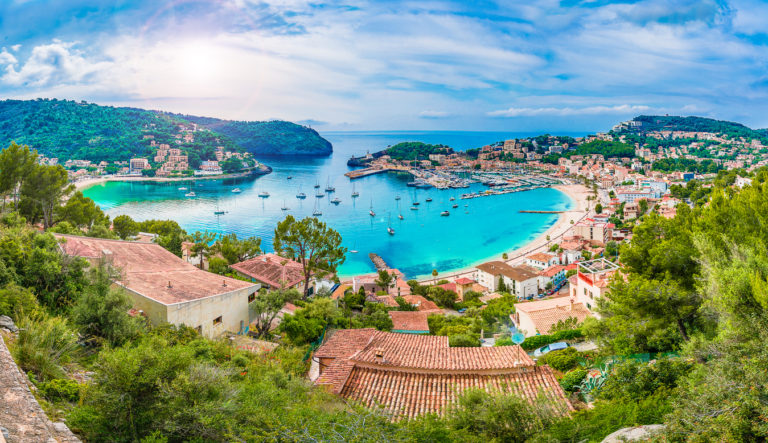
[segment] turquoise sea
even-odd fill
[[[260,158],[263,162],[273,167],[273,173],[250,180],[205,180],[197,182],[109,182],[88,188],[83,192],[112,216],[127,214],[136,219],[174,219],[189,232],[200,230],[261,237],[263,250],[271,250],[274,226],[289,213],[298,218],[310,216],[316,207],[324,214],[319,218],[341,233],[346,248],[359,251],[349,254],[339,271],[342,277],[376,270],[368,257],[369,252],[377,253],[391,266],[399,269],[410,278],[427,275],[436,268],[441,274],[473,265],[521,246],[540,235],[558,219],[556,214],[520,214],[518,210],[568,210],[573,203],[568,196],[554,189],[542,189],[468,200],[458,199],[462,193],[483,189],[479,184],[460,190],[415,189],[405,186],[412,179],[409,174],[380,174],[352,181],[342,175],[350,170],[345,163],[349,157],[379,150],[401,141],[419,141],[445,144],[458,149],[466,149],[505,139],[536,134],[481,132],[330,132],[321,134],[333,143],[334,154],[326,158]],[[187,187],[198,195],[188,198],[180,187]],[[323,193],[328,182],[337,189],[335,193]],[[295,198],[299,190],[308,195],[304,201]],[[415,200],[421,203],[417,212],[409,209]],[[324,197],[315,198],[317,182]],[[353,184],[360,197],[351,198]],[[343,201],[338,205],[330,203],[335,196]],[[443,210],[450,210],[450,217],[439,216]],[[269,193],[269,198],[258,197],[263,190]],[[386,228],[391,225],[395,235],[389,235]],[[238,194],[231,191],[237,186],[243,191]],[[214,215],[215,211],[226,211],[225,215]],[[376,215],[368,215],[371,207]],[[460,208],[452,209],[453,202]]]

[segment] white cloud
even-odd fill
[[[419,113],[419,118],[435,119],[446,118],[453,116],[450,112],[444,111],[428,110],[424,110]]]
[[[41,45],[34,47],[29,57],[18,69],[10,64],[6,68],[6,73],[0,78],[0,82],[14,86],[42,87],[57,84],[77,83],[85,80],[92,75],[108,68],[111,64],[107,62],[96,62],[88,60],[79,50],[74,49],[74,43],[70,43],[54,40],[51,44]],[[17,64],[16,58],[4,51],[6,63]]]
[[[652,108],[644,105],[626,105],[606,106],[592,106],[580,108],[564,107],[559,108],[555,107],[538,107],[540,108],[527,107],[517,108],[513,107],[506,109],[488,112],[487,115],[493,117],[510,117],[533,116],[563,116],[586,115],[611,114],[627,114],[648,112]]]

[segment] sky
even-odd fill
[[[82,100],[105,105],[128,106],[240,120],[282,119],[307,124],[321,131],[349,130],[604,131],[616,123],[641,114],[697,115],[741,122],[755,128],[768,127],[768,2],[749,0],[646,0],[640,1],[562,0],[511,1],[353,0],[336,2],[289,0],[0,0],[0,98],[30,99],[39,97]]]

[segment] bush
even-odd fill
[[[514,343],[510,337],[505,337],[499,339],[495,341],[494,346],[512,346],[515,344]]]
[[[27,289],[13,284],[9,284],[0,290],[0,315],[7,315],[15,320],[24,315],[34,315],[40,312],[40,306],[34,294]]]
[[[50,401],[54,402],[58,401],[75,402],[79,400],[80,396],[80,385],[73,380],[67,379],[54,379],[47,382],[41,383],[37,386],[41,395]]]
[[[579,387],[582,382],[586,377],[589,371],[581,368],[577,368],[572,370],[565,374],[559,382],[562,388],[567,392],[575,392]]]
[[[225,275],[228,271],[229,268],[227,260],[217,256],[213,256],[208,259],[208,268],[209,272],[221,275]]]
[[[479,347],[481,343],[478,337],[470,334],[457,334],[449,336],[449,347]]]
[[[574,348],[570,347],[565,349],[550,352],[539,358],[536,364],[546,364],[555,369],[562,372],[565,372],[575,368],[583,357],[581,353]]]
[[[34,318],[25,316],[19,320],[18,325],[20,331],[12,350],[16,362],[24,371],[32,373],[37,380],[44,381],[61,378],[65,375],[63,366],[70,361],[77,348],[77,336],[68,324],[66,320],[60,317]]]
[[[563,330],[550,335],[538,335],[526,338],[521,346],[528,351],[537,349],[548,344],[560,341],[567,341],[576,339],[584,336],[580,329],[573,329],[569,330]]]

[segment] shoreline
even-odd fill
[[[575,206],[571,209],[563,212],[555,223],[535,238],[523,245],[507,253],[509,259],[503,260],[500,254],[478,261],[471,266],[438,274],[436,278],[429,275],[414,276],[413,279],[422,284],[429,284],[444,279],[449,280],[464,277],[472,278],[476,265],[494,260],[503,261],[511,265],[516,265],[522,263],[527,255],[538,252],[547,252],[550,245],[563,237],[570,229],[572,225],[570,221],[577,223],[589,215],[587,197],[593,193],[583,185],[578,184],[552,186],[567,195],[572,201]],[[551,240],[546,240],[548,235]]]
[[[231,174],[212,175],[185,177],[139,177],[121,176],[99,177],[85,179],[74,182],[76,190],[81,191],[96,185],[108,182],[169,182],[186,181],[209,180],[223,179],[246,178],[252,176],[266,175],[272,172],[271,168],[267,167],[267,169],[262,169],[261,172],[255,173],[253,171]]]

